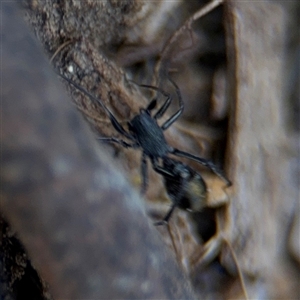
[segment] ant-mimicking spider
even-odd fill
[[[153,89],[161,93],[167,98],[163,104],[152,117],[151,112],[156,106],[157,100],[153,99],[146,108],[140,108],[140,114],[135,115],[132,120],[128,122],[128,131],[119,123],[112,113],[104,104],[101,100],[92,95],[85,89],[60,73],[59,75],[72,85],[91,99],[101,105],[105,112],[108,116],[112,125],[116,131],[131,141],[131,143],[114,137],[101,137],[100,140],[117,143],[126,148],[142,148],[142,159],[141,170],[143,182],[142,185],[142,193],[146,192],[147,184],[147,163],[146,158],[149,158],[155,171],[159,174],[163,176],[165,188],[172,202],[172,206],[162,221],[156,222],[155,225],[160,225],[167,224],[173,212],[176,207],[193,212],[198,212],[205,208],[211,206],[206,201],[208,192],[206,184],[200,174],[187,165],[168,156],[168,154],[191,159],[207,167],[218,176],[226,182],[227,186],[231,185],[230,180],[226,178],[216,165],[210,161],[172,147],[167,144],[163,132],[171,126],[179,117],[182,114],[184,106],[178,86],[170,77],[170,82],[175,86],[180,106],[179,110],[160,126],[157,124],[157,119],[161,118],[168,108],[172,100],[171,96],[167,93],[156,87],[147,85],[141,85],[141,87]],[[209,264],[222,251],[222,247],[225,243],[231,248],[230,244],[223,236],[219,218],[217,218],[217,230],[215,235],[209,239],[200,255],[196,253],[192,260],[192,264],[203,265]],[[244,293],[247,300],[248,298],[243,277],[238,263],[233,250],[231,250],[235,260]],[[162,165],[158,164],[161,159]]]
[[[158,125],[157,120],[162,117],[169,107],[172,101],[171,95],[156,87],[148,85],[139,85],[144,88],[149,88],[158,91],[166,97],[166,100],[153,116],[150,114],[157,104],[157,100],[153,99],[146,108],[141,108],[140,113],[133,117],[133,119],[128,122],[128,132],[123,127],[117,120],[109,109],[105,106],[103,102],[92,95],[85,89],[74,82],[62,74],[58,74],[64,79],[80,91],[86,95],[93,101],[95,101],[100,104],[108,116],[112,124],[116,131],[128,139],[131,143],[125,141],[114,137],[100,137],[99,139],[103,141],[116,143],[121,145],[126,148],[142,149],[141,169],[142,179],[142,185],[141,192],[145,193],[148,181],[147,162],[146,158],[149,158],[155,171],[159,173],[164,172],[162,171],[168,172],[167,164],[166,160],[172,159],[167,155],[169,154],[190,159],[195,161],[207,167],[226,182],[228,186],[232,183],[226,178],[215,164],[210,161],[175,148],[171,147],[167,142],[164,136],[164,131],[168,129],[180,116],[183,112],[184,106],[179,88],[175,82],[170,78],[168,78],[175,87],[180,107],[178,111],[176,112],[160,126]],[[160,158],[165,166],[161,167],[158,163]]]

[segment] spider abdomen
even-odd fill
[[[207,188],[205,183],[200,174],[199,174],[191,168],[181,162],[172,159],[164,159],[164,168],[172,174],[172,176],[165,175],[163,176],[166,189],[173,203],[177,205],[180,209],[187,209],[191,211],[197,212],[202,210],[206,203],[207,192]]]

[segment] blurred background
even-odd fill
[[[248,295],[248,299],[298,299],[300,295],[298,284],[300,278],[299,129],[299,16],[300,4],[296,1],[257,2],[217,1],[52,1],[26,0],[19,3],[2,4],[2,36],[3,47],[1,96],[3,100],[1,194],[1,299],[116,299],[244,299]],[[208,187],[207,206],[202,212],[193,214],[177,209],[168,226],[156,228],[152,223],[163,218],[171,203],[161,177],[149,167],[149,186],[145,196],[140,195],[140,152],[101,142],[96,137],[117,135],[101,107],[58,78],[54,72],[64,74],[104,102],[124,127],[152,98],[157,97],[160,104],[165,98],[154,91],[140,88],[138,84],[146,84],[158,87],[172,96],[172,105],[161,122],[178,109],[178,96],[168,76],[178,84],[184,103],[184,112],[181,118],[166,131],[166,139],[172,146],[211,160],[223,170],[234,184],[229,188],[205,168],[194,162],[181,160],[202,175]],[[208,247],[210,259],[204,261],[203,255]],[[206,8],[207,13],[199,17]]]

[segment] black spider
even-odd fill
[[[176,207],[193,212],[199,212],[206,206],[207,188],[202,176],[190,167],[179,161],[169,158],[165,158],[163,161],[163,167],[157,168],[156,171],[163,176],[165,188],[172,202],[172,206],[162,221],[156,222],[155,225],[160,225],[167,224],[173,212]]]
[[[92,101],[95,101],[100,104],[108,116],[112,124],[116,131],[128,139],[130,142],[125,141],[114,137],[103,137],[99,139],[104,141],[117,143],[126,148],[141,148],[142,152],[141,172],[142,174],[142,187],[141,192],[144,193],[146,191],[148,178],[147,177],[147,163],[146,158],[149,158],[155,171],[161,173],[164,168],[159,165],[159,158],[166,166],[166,160],[170,154],[191,159],[207,167],[226,182],[228,186],[232,184],[222,173],[215,164],[210,161],[172,147],[166,143],[163,131],[169,128],[179,117],[182,114],[184,107],[179,88],[175,82],[170,77],[169,80],[174,85],[178,97],[180,109],[160,126],[158,125],[157,120],[162,117],[171,104],[172,99],[169,94],[156,87],[145,85],[141,85],[141,87],[153,89],[159,92],[166,97],[166,100],[153,116],[151,114],[152,110],[156,107],[157,102],[156,98],[152,100],[144,110],[144,108],[140,109],[140,113],[133,118],[128,124],[128,131],[126,131],[100,99],[98,99],[92,95],[85,89],[63,75],[58,74],[63,78],[83,93],[87,95]]]

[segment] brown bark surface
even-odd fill
[[[299,266],[290,258],[288,240],[293,220],[299,211],[299,149],[295,142],[299,140],[299,134],[292,129],[293,124],[291,114],[286,86],[290,73],[286,70],[288,59],[286,32],[290,15],[283,3],[260,2],[255,4],[230,1],[227,8],[228,51],[230,59],[228,76],[232,83],[229,96],[236,100],[231,104],[231,116],[228,154],[231,158],[230,171],[234,184],[232,192],[232,202],[231,211],[234,225],[231,232],[234,248],[237,252],[242,269],[249,275],[248,289],[251,298],[258,299],[265,297],[272,299],[296,299],[299,295]],[[294,243],[299,243],[299,236],[293,235]]]

